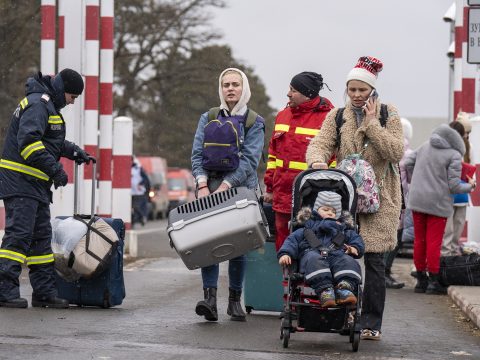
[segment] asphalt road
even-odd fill
[[[431,296],[413,293],[412,282],[406,273],[410,259],[397,259],[394,268],[401,278],[410,281],[405,289],[388,291],[382,341],[361,341],[358,353],[353,353],[347,337],[336,334],[314,333],[292,333],[288,349],[284,349],[279,338],[280,321],[277,313],[255,312],[249,315],[246,323],[232,322],[226,314],[228,291],[225,263],[221,267],[221,278],[218,297],[220,319],[217,323],[206,322],[194,312],[195,305],[202,295],[199,270],[189,271],[170,249],[167,241],[163,241],[165,225],[162,221],[146,225],[162,229],[150,240],[157,239],[158,251],[165,251],[166,257],[145,259],[128,264],[125,269],[127,296],[121,307],[110,309],[85,308],[73,307],[63,310],[29,308],[25,309],[0,309],[0,359],[196,359],[306,359],[480,359],[480,334],[463,316],[461,311],[455,307],[447,296]],[[30,300],[31,291],[27,276],[23,275],[21,281],[21,294]]]

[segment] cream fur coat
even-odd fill
[[[381,253],[393,250],[397,242],[397,231],[401,207],[401,191],[398,164],[403,155],[403,137],[401,121],[396,108],[388,104],[388,119],[386,123],[386,127],[382,127],[379,121],[380,113],[380,102],[377,106],[377,119],[367,125],[363,122],[357,128],[356,116],[349,102],[343,113],[344,123],[341,129],[341,139],[337,155],[337,164],[348,155],[360,152],[367,138],[369,143],[362,157],[371,164],[374,170],[378,182],[383,177],[386,167],[388,167],[380,194],[380,208],[378,212],[373,214],[358,214],[361,235],[365,242],[365,251],[371,253]],[[332,154],[336,152],[336,128],[335,117],[339,108],[334,108],[327,116],[319,132],[311,142],[307,149],[306,160],[309,166],[315,162],[328,162]],[[393,171],[389,163],[393,164],[397,171]]]

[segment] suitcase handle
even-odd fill
[[[89,158],[92,163],[93,168],[92,179],[92,188],[91,211],[91,218],[94,218],[95,200],[96,170],[97,162],[96,158],[92,156],[89,156]],[[78,212],[78,169],[79,165],[75,160],[74,173],[74,215],[79,215]]]

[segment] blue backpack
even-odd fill
[[[233,171],[238,168],[241,154],[241,150],[247,131],[255,122],[258,115],[255,111],[249,109],[245,116],[233,116],[225,117],[218,106],[210,109],[208,115],[208,122],[204,128],[203,158],[202,163],[202,167],[207,170],[224,172]],[[243,135],[241,124],[245,127],[245,132]]]

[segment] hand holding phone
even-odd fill
[[[376,89],[373,89],[370,94],[367,100],[367,101],[371,99],[373,100],[371,101],[375,101],[378,97],[378,91],[377,93]]]

